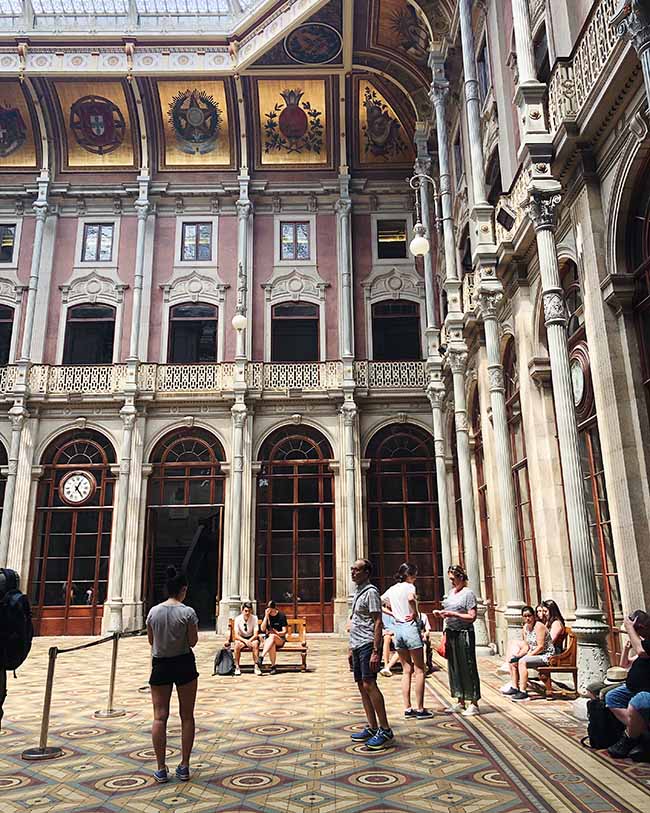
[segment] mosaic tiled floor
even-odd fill
[[[275,676],[211,678],[216,639],[202,636],[197,653],[201,673],[197,714],[198,728],[191,783],[155,785],[151,775],[154,764],[150,740],[150,696],[143,688],[148,676],[148,646],[143,638],[122,641],[115,705],[127,709],[126,717],[98,721],[91,716],[105,701],[111,645],[59,656],[52,708],[50,744],[62,746],[65,755],[49,762],[27,763],[19,758],[23,749],[37,745],[48,647],[56,643],[68,647],[72,640],[37,639],[29,661],[16,682],[10,676],[4,728],[0,735],[0,809],[1,813],[132,811],[136,813],[186,813],[240,811],[244,813],[406,813],[449,811],[453,813],[648,812],[650,808],[650,765],[632,767],[583,749],[578,742],[584,728],[569,714],[569,703],[537,701],[518,706],[499,696],[494,661],[483,661],[486,674],[482,717],[468,719],[438,715],[430,721],[403,721],[398,677],[381,679],[397,738],[395,746],[383,753],[371,753],[351,743],[348,735],[363,724],[363,713],[346,662],[344,642],[333,638],[313,638],[310,643],[309,673],[283,672]],[[431,708],[448,698],[444,671],[427,680]],[[169,763],[172,768],[179,762],[179,719],[173,715],[169,735]]]

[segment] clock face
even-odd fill
[[[84,503],[92,497],[96,488],[96,480],[90,472],[74,471],[65,475],[60,482],[59,491],[62,500],[67,503],[73,505],[79,505]]]
[[[581,403],[584,397],[585,385],[585,380],[583,367],[578,359],[574,359],[571,363],[571,375],[574,397],[574,404],[577,408]]]

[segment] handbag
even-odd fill
[[[625,726],[610,711],[602,699],[592,699],[587,702],[588,725],[587,730],[587,736],[582,738],[580,742],[584,746],[595,750],[607,748],[615,743],[625,730]]]
[[[436,649],[437,654],[443,658],[447,658],[446,649],[446,634],[444,631],[440,643]]]
[[[232,675],[234,672],[234,658],[233,654],[229,648],[223,647],[217,654],[215,658],[213,675],[226,676]]]

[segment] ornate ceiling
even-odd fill
[[[343,169],[363,177],[402,176],[415,162],[414,135],[416,122],[430,119],[428,51],[430,40],[443,37],[450,27],[450,2],[416,3],[405,0],[287,0],[283,3],[246,0],[30,0],[34,15],[64,14],[54,46],[52,38],[0,44],[0,172],[16,174],[33,171],[45,160],[55,175],[86,173],[100,184],[116,173],[137,173],[142,167],[173,182],[180,172],[235,174],[242,169],[272,180],[277,172],[337,174]],[[232,20],[255,19],[255,24],[239,38],[187,44],[181,37],[142,41],[103,37],[92,48],[66,35],[66,20],[97,15],[106,18],[135,12],[139,15],[215,16]],[[17,14],[17,0],[0,0],[0,14]],[[247,67],[236,73],[233,68],[250,43]],[[295,24],[283,25],[291,11]]]

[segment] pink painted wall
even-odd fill
[[[22,224],[22,230],[19,250],[17,275],[18,279],[21,284],[28,285],[31,271],[31,265],[33,249],[33,243],[35,228],[35,218],[31,217],[24,217]],[[20,357],[20,351],[24,325],[25,307],[27,300],[27,292],[23,292],[22,303],[23,308],[21,316],[21,323],[15,327],[18,332],[18,337],[16,345],[16,358]]]
[[[158,217],[156,221],[153,254],[152,280],[148,351],[148,360],[156,363],[160,361],[160,348],[163,301],[163,293],[160,286],[171,279],[174,259],[176,221],[175,217]]]
[[[56,240],[54,246],[54,252],[48,309],[47,324],[42,327],[47,334],[44,351],[44,363],[54,364],[57,362],[56,353],[59,324],[62,313],[60,285],[66,284],[71,276],[74,263],[77,231],[77,218],[62,218],[58,219]],[[35,327],[41,330],[41,325]]]
[[[272,215],[259,215],[254,218],[254,246],[253,255],[254,261],[252,279],[253,290],[252,297],[252,311],[249,328],[252,329],[252,361],[264,361],[264,328],[265,292],[260,286],[269,280],[272,275],[274,256],[274,236],[273,232],[274,220]]]
[[[317,234],[317,250],[318,272],[329,285],[325,292],[326,348],[326,359],[331,360],[338,359],[340,355],[339,350],[338,272],[337,249],[336,214],[324,214],[318,216],[316,220]]]
[[[119,360],[123,362],[128,356],[132,322],[133,288],[137,235],[137,216],[122,216],[120,223],[120,243],[118,247],[118,277],[121,282],[130,286],[124,293],[122,339]]]
[[[357,359],[365,359],[367,355],[367,343],[365,319],[364,292],[362,282],[370,275],[372,267],[372,245],[371,220],[370,215],[359,214],[352,217],[353,266],[355,337],[355,354]]]
[[[226,294],[225,331],[225,339],[224,360],[230,360],[234,359],[236,347],[236,333],[232,327],[232,319],[235,313],[237,294],[237,248],[238,218],[234,216],[223,216],[219,218],[218,235],[218,260],[219,274],[224,283],[230,286]]]

